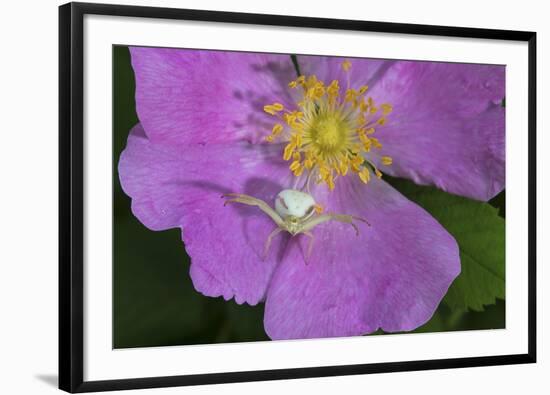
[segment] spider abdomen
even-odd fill
[[[275,211],[284,219],[291,216],[302,219],[310,217],[314,212],[316,203],[313,197],[309,194],[298,190],[290,189],[285,189],[279,192],[275,200]]]

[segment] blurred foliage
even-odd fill
[[[114,208],[113,229],[113,291],[114,295],[113,318],[113,344],[115,348],[218,343],[268,340],[263,328],[263,303],[256,306],[238,305],[233,301],[206,297],[194,290],[189,274],[189,258],[185,252],[179,229],[157,232],[153,232],[144,227],[131,213],[130,200],[121,189],[117,171],[118,158],[125,146],[129,130],[138,122],[134,99],[135,83],[128,48],[116,45],[113,49],[114,102],[113,145],[113,204]],[[431,320],[414,332],[428,332],[478,329],[503,328],[505,324],[505,303],[500,299],[480,312],[457,307],[455,303],[441,303]],[[459,239],[466,233],[476,229],[485,220],[470,218],[472,229],[462,228],[452,221],[461,219],[459,213],[447,212],[443,204],[445,199],[464,199],[437,191],[440,196],[430,197],[432,188],[418,186],[403,180],[389,180],[407,196],[428,210]],[[503,192],[488,203],[498,209],[501,217],[505,216],[505,194]],[[464,205],[484,205],[477,212],[487,216],[487,222],[495,222],[494,213],[486,204],[467,201]],[[492,231],[497,238],[503,237],[503,219],[501,228]],[[489,228],[487,228],[486,243],[492,243]],[[476,303],[465,301],[466,305],[479,307]],[[497,253],[501,245],[493,247]],[[503,297],[498,291],[494,296]]]

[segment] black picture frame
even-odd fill
[[[346,20],[259,14],[83,3],[69,3],[59,7],[59,388],[69,392],[83,392],[211,384],[346,375],[515,364],[536,362],[536,32],[500,30]],[[485,39],[528,42],[528,205],[529,250],[528,255],[528,352],[523,354],[351,365],[187,375],[98,381],[84,381],[83,320],[84,313],[83,296],[84,273],[83,268],[83,176],[83,152],[84,148],[83,127],[83,60],[84,42],[83,17],[90,14],[196,21],[344,30]]]

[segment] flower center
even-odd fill
[[[318,115],[313,121],[310,129],[304,134],[309,134],[312,144],[315,145],[318,151],[326,155],[330,155],[335,153],[343,148],[345,144],[347,129],[349,128],[346,122],[335,113],[325,113],[327,114]]]
[[[299,177],[307,170],[307,183],[312,178],[318,183],[325,182],[331,191],[335,186],[335,179],[339,176],[346,176],[350,170],[358,175],[362,182],[368,183],[372,171],[379,179],[383,174],[369,158],[369,154],[373,148],[378,150],[382,148],[380,141],[373,136],[377,128],[386,123],[386,117],[393,108],[388,104],[376,105],[371,97],[366,98],[367,86],[362,86],[357,89],[349,88],[349,77],[344,95],[340,95],[340,83],[336,79],[328,85],[313,75],[299,77],[288,84],[291,89],[299,89],[301,94],[295,110],[290,111],[278,102],[264,106],[264,111],[276,117],[281,121],[274,125],[271,134],[266,137],[267,141],[274,142],[277,138],[287,142],[283,154],[284,161],[293,159],[289,167],[295,176]],[[392,159],[387,156],[381,156],[382,165],[391,165]],[[343,61],[342,69],[348,73],[352,64],[348,61]]]

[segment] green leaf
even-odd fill
[[[497,298],[505,299],[505,220],[497,214],[499,210],[489,204],[450,194],[432,187],[416,185],[410,181],[384,176],[386,180],[407,197],[421,206],[440,222],[455,238],[460,248],[461,266],[461,273],[453,283],[443,301],[453,311],[465,311],[469,309],[475,311],[484,311],[484,306],[495,304]]]

